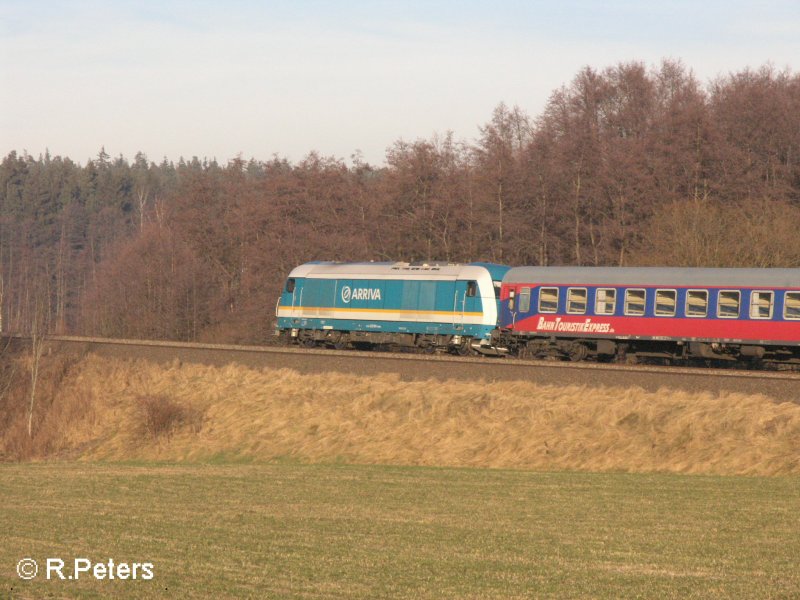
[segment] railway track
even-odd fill
[[[651,391],[667,388],[687,391],[760,393],[779,401],[800,402],[800,374],[795,372],[772,372],[725,369],[559,362],[443,355],[427,355],[384,352],[362,352],[350,350],[305,349],[279,346],[249,346],[222,344],[203,344],[167,341],[131,340],[62,336],[48,336],[47,343],[62,350],[126,359],[140,359],[163,363],[177,361],[220,366],[233,363],[255,368],[289,368],[308,373],[334,371],[370,376],[385,373],[396,373],[404,380],[483,380],[487,382],[524,380],[546,385],[582,385],[588,388],[602,386],[638,387]],[[23,336],[5,336],[12,344],[24,345],[30,341]]]

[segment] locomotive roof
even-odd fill
[[[509,270],[503,280],[504,283],[523,283],[581,285],[626,285],[684,287],[764,287],[769,288],[800,287],[800,269],[784,268],[700,268],[665,267],[517,267]]]
[[[291,271],[290,277],[328,277],[335,276],[340,278],[355,277],[367,277],[372,276],[396,278],[412,277],[455,277],[462,276],[471,277],[483,272],[504,269],[500,266],[480,263],[472,264],[461,264],[441,262],[412,263],[402,262],[325,262],[320,261],[302,264]],[[497,276],[498,280],[502,275],[502,271]]]

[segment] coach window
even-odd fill
[[[521,289],[519,296],[519,313],[527,313],[530,309],[530,302],[531,290],[528,286]]]
[[[612,288],[610,289],[598,289],[596,292],[595,313],[599,315],[611,315],[615,313],[616,295],[616,290]]]
[[[571,314],[585,314],[587,305],[587,292],[586,288],[568,288],[567,305],[567,312]]]
[[[686,307],[686,315],[693,317],[706,317],[708,310],[708,291],[704,290],[687,290]]]
[[[539,295],[539,312],[544,313],[553,313],[557,312],[559,291],[558,288],[541,288]]]
[[[785,319],[794,320],[800,319],[800,292],[788,292],[785,294],[784,307],[784,311],[783,315]]]
[[[674,316],[676,312],[676,304],[677,292],[674,290],[657,290],[656,293],[655,314],[658,316]]]
[[[773,292],[769,291],[751,291],[750,314],[751,319],[769,319],[772,317],[773,309]]]
[[[293,293],[295,289],[296,281],[294,278],[289,278],[286,283],[286,287],[285,288],[287,293]]]
[[[736,318],[739,316],[740,302],[740,292],[731,290],[727,291],[720,291],[719,295],[717,312],[717,316],[721,318]]]
[[[473,297],[476,296],[477,290],[477,282],[475,281],[469,281],[467,285],[467,294],[465,294],[469,297]]]
[[[625,315],[644,315],[645,311],[645,307],[646,291],[643,289],[630,289],[625,291]]]

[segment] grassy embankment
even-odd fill
[[[255,370],[232,365],[222,368],[175,364],[165,367],[147,363],[89,357],[54,370],[59,384],[50,386],[52,397],[38,400],[33,439],[27,438],[25,410],[19,410],[0,433],[0,459],[36,459],[205,461],[221,457],[267,461],[289,458],[299,462],[489,467],[554,470],[703,473],[708,474],[783,475],[800,473],[800,403],[776,403],[761,395],[690,393],[663,390],[652,394],[641,389],[541,386],[531,382],[481,383],[427,381],[403,382],[395,376],[363,377],[334,373],[304,376],[289,370]],[[26,406],[24,393],[16,405]]]
[[[779,598],[800,596],[800,578],[795,563],[800,551],[800,405],[775,403],[762,396],[656,393],[633,389],[558,388],[525,383],[400,382],[396,377],[363,378],[338,374],[302,377],[293,372],[173,364],[167,367],[89,357],[77,362],[55,358],[44,369],[31,440],[25,431],[24,363],[2,371],[18,384],[6,389],[0,416],[0,458],[34,463],[0,465],[0,587],[10,598],[156,596],[187,597],[566,597]],[[14,567],[22,557],[128,561],[154,563],[153,581],[97,581],[85,574],[77,581],[20,580]]]
[[[390,596],[441,598],[488,597],[628,598],[787,598],[800,596],[800,574],[795,565],[800,552],[798,479],[630,474],[542,473],[502,470],[411,467],[276,464],[268,465],[127,465],[56,463],[0,466],[0,532],[0,587],[10,598],[59,597],[295,597],[376,598]],[[21,557],[75,559],[153,562],[153,581],[98,581],[84,574],[78,581],[19,580],[13,567]]]

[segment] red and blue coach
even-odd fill
[[[662,359],[666,361],[690,359],[766,362],[800,364],[800,269],[690,268],[519,267],[510,269],[504,277],[501,292],[500,323],[495,342],[522,356],[609,360]]]

